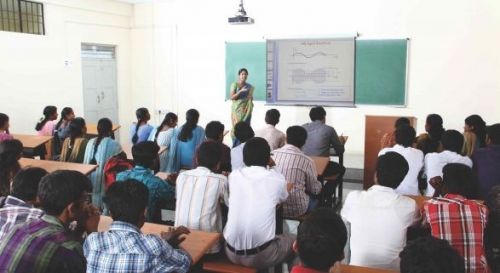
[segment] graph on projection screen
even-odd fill
[[[267,86],[266,102],[272,104],[305,105],[354,106],[355,38],[351,38],[313,39],[267,40]]]

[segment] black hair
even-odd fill
[[[21,168],[18,160],[21,156],[23,150],[23,146],[21,142],[15,138],[11,140],[5,140],[0,143],[0,196],[7,196],[10,192],[10,187],[12,176],[16,174]]]
[[[109,209],[112,217],[114,221],[121,221],[136,225],[138,224],[143,215],[148,203],[149,193],[148,188],[143,183],[132,179],[121,181],[112,184],[107,191],[103,199],[104,202]]]
[[[340,216],[336,214],[332,208],[318,208],[307,216],[303,222],[299,225],[298,229],[296,242],[300,259],[305,266],[311,268],[321,271],[326,271],[338,261],[342,260],[344,256],[344,250],[347,240],[347,230],[345,225]]]
[[[5,113],[0,113],[0,128],[2,128],[9,122],[9,118],[8,115],[4,114]],[[6,133],[9,133],[8,129],[6,129]]]
[[[456,130],[446,130],[443,134],[441,140],[442,145],[444,150],[447,150],[460,154],[464,143],[464,138],[462,134]]]
[[[500,123],[498,123],[487,127],[487,134],[491,142],[491,144],[498,145],[500,145]]]
[[[322,120],[326,117],[326,113],[325,109],[321,106],[317,106],[310,109],[309,116],[312,122],[313,121]]]
[[[401,155],[395,152],[387,152],[386,154],[379,156],[377,161],[376,168],[376,172],[377,180],[378,184],[384,186],[396,189],[400,184],[409,171],[409,167],[408,163],[405,158]]]
[[[208,123],[205,128],[205,134],[207,139],[218,141],[219,137],[223,134],[224,130],[224,124],[218,121],[212,121]]]
[[[70,149],[72,147],[74,143],[76,138],[82,137],[84,133],[84,131],[83,131],[86,125],[84,118],[78,117],[71,121],[71,123],[69,125]]]
[[[98,122],[97,127],[98,135],[95,141],[93,149],[93,157],[90,162],[90,164],[97,164],[96,159],[96,154],[99,146],[103,138],[110,136],[112,133],[112,122],[110,119],[106,118],[101,118]]]
[[[90,179],[80,172],[71,170],[58,170],[43,177],[39,185],[38,192],[38,197],[42,208],[48,215],[59,216],[69,204],[75,203],[81,200],[83,194],[88,194],[92,192],[92,187]]]
[[[411,147],[415,139],[416,133],[415,129],[412,127],[408,125],[401,125],[396,129],[395,133],[395,137],[396,143],[401,145],[404,147]]]
[[[479,147],[485,147],[486,145],[486,123],[482,118],[482,117],[476,114],[468,116],[465,120],[465,124],[469,126],[473,127],[473,131],[476,135],[479,142]]]
[[[32,167],[21,170],[14,178],[12,184],[11,195],[24,201],[30,201],[35,200],[38,192],[38,187],[41,180],[48,172],[44,169],[36,167]]]
[[[177,114],[170,112],[166,114],[163,120],[159,126],[158,125],[157,130],[155,134],[154,140],[156,143],[159,134],[164,126],[168,125],[178,120]]]
[[[286,137],[287,143],[295,146],[299,148],[300,149],[305,144],[307,137],[307,131],[301,126],[292,126],[287,129],[286,133]]]
[[[242,68],[238,70],[238,74],[239,76],[242,72],[246,72],[248,76],[248,74],[249,74],[247,69],[246,68]]]
[[[155,160],[158,156],[159,147],[157,143],[152,141],[145,141],[134,145],[132,148],[132,153],[134,161],[135,164],[143,167],[150,168],[152,167]]]
[[[443,127],[443,120],[441,116],[437,114],[429,114],[426,119],[426,124],[430,126],[429,127],[428,133],[431,139],[435,141],[440,141],[443,133],[444,133],[445,129]]]
[[[57,107],[53,106],[46,106],[43,111],[43,113],[44,117],[36,124],[35,129],[36,131],[40,131],[43,127],[47,121],[49,121],[52,116],[56,113],[57,113]]]
[[[269,161],[270,155],[270,147],[266,140],[260,137],[254,137],[245,142],[243,150],[243,160],[246,166],[257,166],[266,167]]]
[[[490,267],[493,272],[500,272],[500,205],[500,184],[492,188],[489,193],[485,201],[485,204],[488,208],[488,221],[484,233],[484,244],[485,254],[487,259],[487,263]]]
[[[280,112],[276,109],[271,109],[267,111],[265,117],[265,121],[266,123],[274,126],[279,123],[280,117]]]
[[[403,125],[407,125],[410,126],[411,124],[410,125],[410,120],[408,118],[404,117],[401,117],[397,119],[395,123],[395,127],[396,129],[401,126]]]
[[[136,125],[135,132],[132,138],[132,143],[135,144],[137,143],[139,137],[138,135],[138,131],[142,122],[147,122],[149,114],[149,112],[147,108],[138,108],[136,111],[136,115],[137,121]]]
[[[446,165],[442,168],[443,176],[443,184],[444,192],[452,194],[458,194],[470,199],[475,198],[477,183],[476,178],[473,173],[471,168],[466,165],[458,163],[450,163]]]
[[[244,143],[250,139],[251,138],[255,136],[255,134],[249,123],[242,121],[239,122],[234,125],[234,134],[236,138],[240,143]]]
[[[181,131],[178,136],[178,139],[183,142],[186,142],[192,138],[192,131],[196,128],[199,118],[199,112],[195,109],[189,109],[186,113],[186,122],[182,127]]]
[[[55,127],[56,130],[59,129],[62,123],[66,118],[66,116],[70,115],[70,114],[74,113],[73,109],[70,107],[64,107],[61,112],[61,116],[59,121],[58,122]]]
[[[400,273],[465,273],[465,264],[464,259],[446,240],[436,238],[432,236],[423,236],[409,242],[399,255],[400,259]]]
[[[197,150],[197,156],[198,164],[211,170],[216,172],[215,168],[222,158],[222,152],[218,143],[212,140],[208,140],[202,143],[201,143]]]

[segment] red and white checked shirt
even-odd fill
[[[478,273],[489,272],[485,257],[483,237],[484,231],[487,221],[487,207],[473,200],[469,200],[460,195],[446,194],[444,197],[431,199],[425,202],[422,211],[423,219],[426,224],[430,225],[431,232],[434,237],[447,240],[450,244],[465,260],[466,272],[471,273]]]

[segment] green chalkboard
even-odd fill
[[[230,85],[238,79],[238,70],[241,68],[246,68],[249,72],[248,83],[252,84],[255,88],[253,96],[255,100],[259,100],[264,101],[266,92],[266,42],[254,42],[232,43],[226,42],[226,60],[225,64],[226,78],[226,91],[225,89],[226,99],[229,99]]]
[[[355,91],[355,104],[361,104],[396,105],[405,105],[406,101],[406,85],[407,39],[401,39],[399,40],[356,40],[356,47]]]

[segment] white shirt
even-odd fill
[[[399,270],[399,254],[403,249],[406,244],[406,236],[407,228],[413,224],[418,218],[418,208],[416,202],[411,198],[399,195],[391,188],[378,185],[374,185],[366,191],[353,191],[347,197],[341,212],[342,217],[351,224],[351,236],[350,240],[351,258],[350,264],[360,266],[383,268],[394,270]]]
[[[243,160],[243,150],[245,143],[243,143],[231,149],[231,167],[233,171],[241,168],[246,167]]]
[[[222,220],[220,202],[223,199],[227,204],[228,196],[228,187],[227,178],[223,175],[216,174],[212,172],[207,168],[199,166],[196,169],[183,172],[180,173],[176,181],[176,199],[175,226],[183,225],[191,229],[200,230],[210,232],[222,232]],[[219,242],[208,253],[218,252],[221,246]]]
[[[279,130],[275,128],[275,126],[268,124],[267,124],[262,128],[260,129],[255,132],[255,136],[264,138],[268,143],[271,149],[271,151],[279,148],[285,145],[286,137],[284,133]]]
[[[403,181],[401,183],[396,190],[397,194],[408,195],[420,195],[418,187],[418,173],[422,170],[423,166],[423,161],[424,157],[423,152],[419,150],[411,147],[405,147],[401,145],[397,144],[394,146],[389,148],[385,148],[380,151],[378,155],[379,156],[383,155],[388,152],[395,152],[403,156],[406,160],[409,166],[409,170]]]
[[[427,179],[427,185],[426,196],[434,196],[435,189],[429,183],[430,179],[438,176],[441,177],[443,176],[442,170],[445,165],[451,163],[458,163],[466,165],[472,168],[473,164],[472,160],[468,156],[463,156],[454,152],[447,150],[437,153],[428,153],[425,157],[425,172]]]
[[[230,193],[228,207],[229,207],[228,220],[224,232],[224,237],[227,243],[238,250],[251,249],[260,246],[269,241],[275,238],[276,220],[276,206],[287,199],[288,195],[286,188],[286,182],[284,176],[273,169],[269,170],[263,167],[255,166],[240,169],[232,172],[229,177],[229,191]]]

